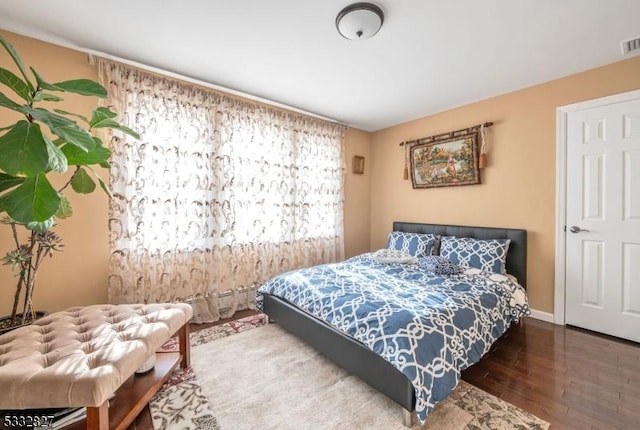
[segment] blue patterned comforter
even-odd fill
[[[459,275],[437,276],[419,264],[386,264],[376,262],[371,252],[334,264],[328,264],[285,273],[270,280],[258,289],[257,306],[261,309],[263,292],[282,298],[362,343],[390,363],[408,377],[415,389],[417,417],[422,424],[435,405],[448,396],[458,383],[462,371],[479,360],[514,321],[530,313],[524,289],[507,276],[470,269]]]

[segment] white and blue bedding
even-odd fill
[[[514,321],[530,313],[524,289],[507,276],[470,269],[456,275],[438,277],[423,264],[390,264],[377,262],[372,252],[334,264],[328,264],[285,273],[270,280],[258,289],[257,306],[261,309],[263,292],[281,298],[364,344],[407,376],[415,389],[417,417],[422,424],[435,405],[448,396],[458,383],[462,371],[479,360]]]

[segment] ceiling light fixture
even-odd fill
[[[380,30],[384,20],[384,15],[380,7],[368,2],[362,2],[349,5],[340,11],[336,18],[336,27],[341,35],[346,38],[352,40],[358,40],[370,38]]]

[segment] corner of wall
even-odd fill
[[[349,257],[370,251],[371,213],[371,183],[373,164],[371,146],[371,133],[349,127],[345,136],[345,147],[346,167],[344,189],[344,223],[345,245],[345,256]],[[352,160],[355,155],[364,157],[364,174],[353,174],[352,165]]]

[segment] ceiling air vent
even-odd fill
[[[621,43],[623,55],[627,55],[640,52],[640,36],[633,39],[622,41]]]

